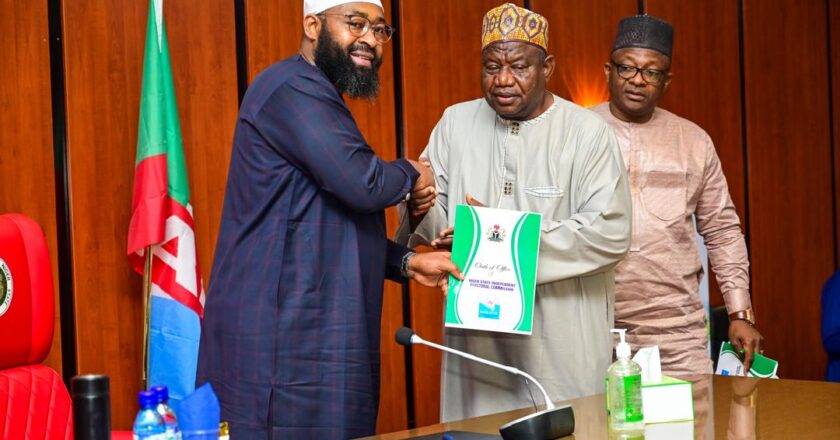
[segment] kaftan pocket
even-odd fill
[[[686,175],[684,171],[654,170],[645,173],[641,191],[642,199],[645,209],[661,220],[668,221],[681,217],[686,212]]]
[[[557,199],[562,197],[564,193],[562,189],[554,186],[540,186],[536,187],[529,187],[524,190],[529,195],[541,198],[552,198]]]
[[[533,186],[523,189],[526,195],[527,207],[520,207],[521,210],[526,210],[532,212],[540,213],[544,219],[555,219],[563,211],[562,207],[564,202],[564,193],[563,189],[553,186]]]

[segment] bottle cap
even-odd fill
[[[630,345],[625,341],[625,337],[626,329],[611,329],[612,333],[619,333],[620,342],[616,346],[616,354],[617,358],[622,359],[626,359],[630,357],[631,351]]]
[[[150,388],[150,391],[155,392],[158,398],[158,403],[168,401],[168,388],[164,385],[157,385]]]
[[[91,374],[86,375],[82,375],[71,378],[70,388],[72,396],[81,396],[92,397],[105,396],[109,395],[109,379],[107,375]]]
[[[138,394],[138,404],[142,407],[154,406],[157,402],[157,394],[153,391],[140,391]]]

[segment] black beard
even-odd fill
[[[378,70],[382,63],[381,57],[377,57],[373,60],[372,67],[357,66],[349,54],[354,51],[366,51],[375,53],[369,46],[362,44],[353,44],[345,50],[333,39],[324,25],[319,35],[314,55],[315,64],[335,86],[340,93],[346,93],[352,98],[363,98],[371,100],[375,98],[379,91],[379,83]]]

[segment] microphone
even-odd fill
[[[574,432],[575,421],[571,405],[556,407],[541,384],[529,374],[510,366],[500,364],[454,349],[427,341],[415,334],[413,330],[407,327],[402,327],[396,331],[396,340],[400,345],[407,346],[414,344],[421,344],[477,362],[507,371],[512,374],[524,377],[535,384],[543,395],[546,409],[510,422],[500,427],[499,432],[505,440],[550,440],[570,435]]]

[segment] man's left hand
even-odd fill
[[[472,197],[471,195],[467,193],[465,197],[466,202],[469,206],[486,207],[486,205]]]
[[[454,227],[450,226],[439,233],[438,237],[431,241],[431,246],[436,249],[451,249],[454,237]],[[466,203],[471,206],[486,207],[483,203],[473,198],[470,194],[466,194],[465,199]]]
[[[730,321],[729,328],[729,336],[730,342],[738,352],[744,351],[744,374],[747,375],[753,362],[755,353],[763,353],[764,347],[764,338],[755,327],[746,321],[738,319]]]
[[[433,248],[438,249],[442,249],[451,250],[452,245],[454,237],[454,227],[450,226],[445,229],[439,233],[438,237],[432,240],[430,244]]]
[[[408,261],[408,273],[410,278],[425,286],[432,287],[439,287],[445,295],[448,291],[448,282],[450,274],[460,280],[463,280],[463,276],[460,270],[451,260],[451,252],[435,252],[419,253],[410,257]]]

